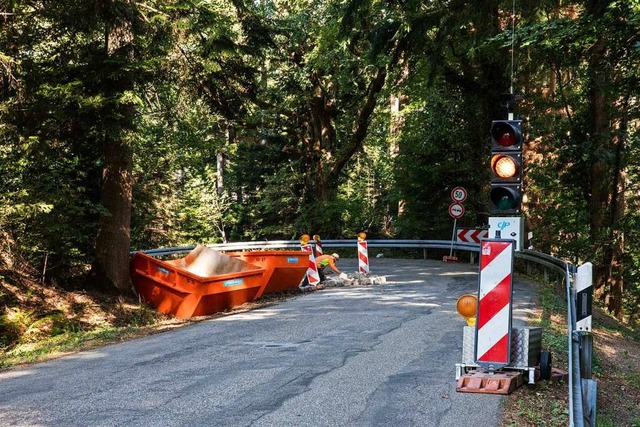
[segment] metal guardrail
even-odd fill
[[[368,247],[373,248],[423,249],[450,249],[474,252],[479,252],[480,248],[479,243],[454,242],[443,240],[411,240],[373,239],[367,241]],[[277,249],[300,249],[300,242],[292,240],[275,240],[273,241],[258,241],[208,244],[207,246],[213,249],[221,251],[227,251],[248,250],[253,251]],[[196,246],[180,246],[174,247],[133,251],[131,253],[141,252],[153,256],[165,256],[190,252]],[[323,247],[330,248],[356,247],[358,241],[354,240],[322,240]]]
[[[587,408],[583,408],[583,401],[582,382],[592,380],[582,379],[580,370],[581,358],[591,360],[591,354],[581,354],[580,341],[580,334],[584,333],[576,331],[576,318],[575,291],[572,287],[576,267],[569,263],[550,255],[530,250],[516,251],[516,257],[542,266],[555,271],[563,278],[567,294],[568,353],[569,359],[569,419],[571,427],[583,427],[585,419],[592,426],[595,422],[595,403],[589,408],[590,401],[595,402],[595,395],[586,396]],[[369,248],[424,249],[445,249],[480,253],[480,243],[454,242],[446,240],[415,240],[373,239],[367,241]],[[300,249],[300,242],[292,240],[280,240],[276,241],[259,241],[209,244],[208,247],[221,251],[254,251],[278,249]],[[196,246],[181,246],[175,247],[136,251],[130,253],[140,252],[156,257],[187,253],[193,250]],[[356,247],[358,241],[353,240],[322,240],[322,248],[343,248]],[[586,419],[584,413],[588,413]]]

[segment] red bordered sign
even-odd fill
[[[467,197],[467,192],[465,188],[460,186],[453,188],[451,192],[451,199],[455,202],[461,203],[465,201]]]
[[[455,202],[450,204],[448,211],[450,216],[455,219],[461,218],[464,214],[465,210],[464,206],[460,203]]]

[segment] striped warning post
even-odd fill
[[[592,328],[592,312],[593,290],[592,267],[592,263],[586,263],[578,267],[576,274],[575,284],[576,290],[576,329],[579,331],[591,332]]]
[[[515,240],[483,240],[481,246],[478,303],[478,311],[476,327],[476,361],[482,368],[490,370],[498,369],[510,363],[510,348],[511,336],[513,272]]]
[[[301,246],[302,251],[310,251],[309,260],[309,265],[306,274],[306,278],[309,285],[317,285],[320,281],[319,273],[318,272],[313,249],[313,245],[310,244],[302,245]]]
[[[321,242],[320,237],[321,236],[315,235],[313,236],[315,243],[316,253],[318,256],[323,255],[323,251]]]
[[[357,244],[358,248],[359,272],[362,274],[369,274],[369,266],[368,249],[367,242],[363,240],[363,241],[358,240]]]

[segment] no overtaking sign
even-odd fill
[[[460,203],[453,202],[455,203],[451,203],[448,210],[451,217],[455,219],[461,218],[464,214],[465,210],[463,205]]]

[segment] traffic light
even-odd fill
[[[491,215],[510,215],[520,213],[520,208],[522,196],[522,171],[523,167],[522,156],[522,148],[523,140],[521,120],[497,120],[492,122],[491,129],[491,156],[490,211]]]

